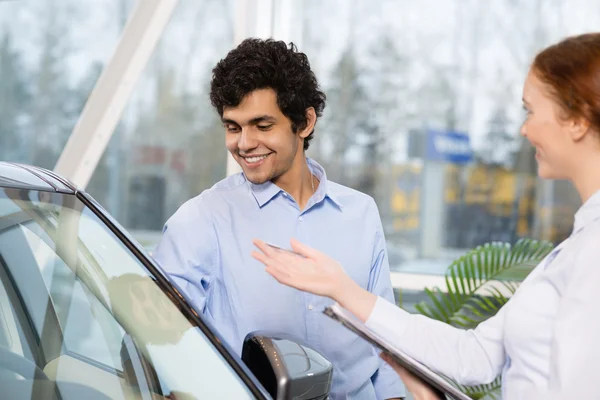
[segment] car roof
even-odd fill
[[[22,188],[23,189],[47,191],[74,194],[77,190],[76,186],[63,177],[53,172],[40,167],[22,164],[6,162],[0,162],[0,187]]]

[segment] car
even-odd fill
[[[53,172],[33,166],[0,162],[0,384],[3,398],[20,399],[250,399],[326,399],[332,382],[332,365],[307,345],[278,332],[256,332],[248,334],[240,357],[220,339],[219,334],[192,305],[184,293],[169,279],[146,251],[87,193]]]

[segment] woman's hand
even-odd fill
[[[346,289],[353,286],[353,281],[349,278],[340,264],[328,256],[301,243],[296,240],[292,239],[291,243],[294,253],[276,249],[259,240],[252,241],[261,252],[252,251],[252,256],[266,266],[266,271],[278,281],[286,285],[321,296],[325,296],[335,300]]]
[[[405,385],[407,391],[413,395],[414,400],[443,400],[419,379],[397,363],[390,357],[383,352],[380,357],[391,366],[398,374]]]
[[[301,243],[296,240],[292,239],[291,244],[293,250],[296,254],[276,249],[259,240],[252,241],[261,252],[253,251],[252,256],[266,266],[266,271],[281,283],[314,294],[331,298],[363,321],[367,320],[376,302],[376,296],[362,288],[349,277],[339,263],[324,254]]]

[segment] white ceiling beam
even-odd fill
[[[55,171],[66,177],[82,189],[86,187],[118,123],[139,78],[154,50],[179,0],[139,0],[125,26],[113,56],[105,67],[87,101],[76,125],[55,167]]]

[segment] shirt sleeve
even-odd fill
[[[199,312],[205,313],[207,302],[207,293],[209,292],[218,261],[218,250],[214,228],[210,215],[201,198],[195,198],[183,205],[167,222],[164,227],[162,236],[153,254],[154,258],[161,268],[184,293]]]
[[[367,290],[385,299],[394,305],[395,301],[391,281],[389,263],[385,246],[385,238],[378,210],[374,202],[372,203],[373,217],[377,224],[376,234],[373,250],[373,260]],[[405,397],[406,393],[404,385],[397,374],[387,363],[380,361],[381,365],[371,379],[375,390],[377,399],[388,399],[392,398]]]
[[[561,295],[554,327],[553,338],[551,348],[550,375],[547,389],[532,388],[527,398],[536,399],[583,399],[598,398],[600,391],[600,308],[600,252],[596,243],[588,242],[582,249],[569,271],[569,281]]]
[[[464,385],[475,385],[489,383],[501,373],[506,358],[503,343],[504,307],[495,316],[483,322],[475,330],[462,330],[421,315],[413,315],[394,305],[382,298],[378,298],[375,307],[365,325],[399,349],[436,372],[441,373]]]

